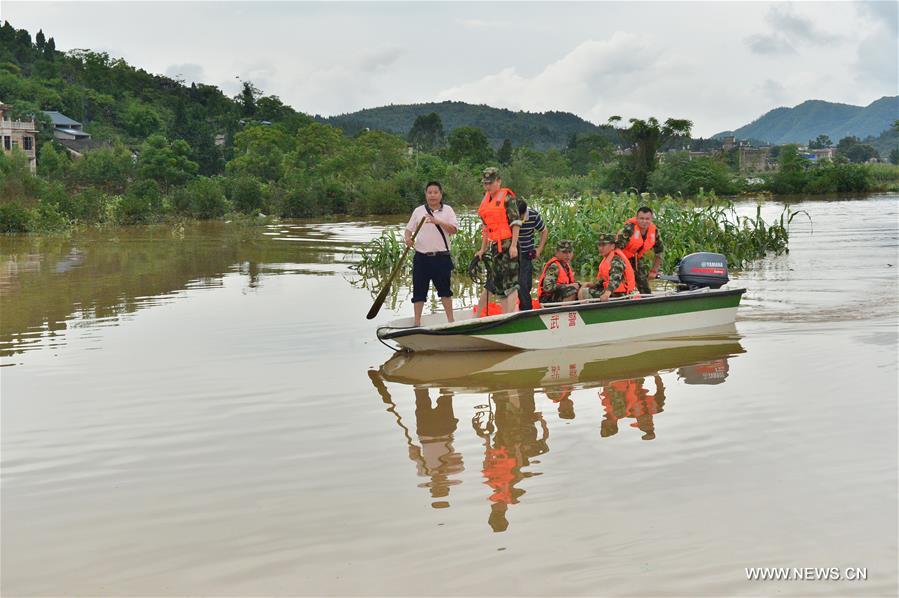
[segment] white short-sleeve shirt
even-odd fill
[[[424,223],[415,240],[414,249],[419,252],[426,253],[441,251],[446,251],[451,245],[451,235],[444,230],[443,232],[447,239],[445,244],[436,224]],[[457,227],[458,223],[455,213],[449,205],[443,204],[439,209],[433,211],[435,218]],[[422,218],[428,215],[424,203],[413,210],[409,221],[406,226],[407,231],[414,232]]]

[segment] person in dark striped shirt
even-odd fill
[[[540,215],[536,210],[529,208],[524,200],[518,199],[518,205],[519,213],[522,223],[519,234],[518,243],[519,265],[519,310],[528,310],[532,308],[531,292],[533,280],[533,260],[540,256],[547,241],[548,231]],[[535,236],[538,231],[540,235],[539,240],[535,246]]]

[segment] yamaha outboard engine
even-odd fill
[[[677,263],[677,275],[660,275],[659,279],[678,284],[678,290],[691,290],[701,288],[708,288],[717,289],[729,282],[726,256],[721,254],[706,252],[698,252],[686,256]]]

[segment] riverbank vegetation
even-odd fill
[[[35,118],[38,126],[37,173],[31,174],[24,153],[0,153],[0,232],[53,231],[77,225],[121,225],[150,223],[182,218],[211,219],[240,213],[284,218],[405,213],[421,202],[423,182],[436,179],[443,183],[448,203],[471,206],[481,199],[479,173],[484,166],[500,164],[506,184],[524,198],[550,197],[596,203],[600,197],[635,189],[680,199],[710,194],[735,195],[745,192],[818,193],[899,189],[899,167],[886,164],[855,164],[843,155],[815,166],[790,145],[780,149],[779,170],[750,176],[740,173],[732,150],[696,157],[675,148],[706,148],[706,141],[689,139],[690,121],[631,120],[625,127],[613,119],[598,134],[572,134],[565,148],[540,150],[506,141],[495,147],[479,127],[462,125],[447,132],[436,115],[420,116],[407,138],[381,131],[363,129],[350,136],[284,104],[277,96],[266,96],[247,80],[233,99],[215,87],[147,73],[105,53],[82,50],[59,52],[52,37],[15,29],[7,21],[0,30],[0,99],[13,107],[12,118]],[[74,156],[71,146],[54,139],[52,125],[44,110],[56,110],[81,122],[93,138]]]

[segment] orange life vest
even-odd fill
[[[613,257],[617,255],[624,261],[625,265],[624,279],[618,287],[612,290],[613,293],[632,293],[636,288],[635,273],[625,254],[621,250],[615,249],[606,256],[600,263],[597,274],[597,279],[602,280],[604,284],[604,288],[608,289],[610,278],[610,268]]]
[[[621,250],[627,258],[636,257],[638,260],[645,253],[655,245],[657,229],[654,223],[650,223],[644,236],[641,232],[635,216],[625,222],[634,224],[634,231],[627,245]]]
[[[512,492],[512,486],[515,481],[515,470],[517,466],[517,460],[509,455],[508,450],[501,446],[497,448],[487,448],[482,472],[487,484],[496,491],[488,498],[492,502],[511,504],[515,502]]]
[[[542,285],[547,271],[550,265],[554,263],[559,264],[560,272],[557,282],[560,284],[573,284],[573,274],[571,271],[569,266],[556,257],[552,257],[545,265],[542,271],[538,283],[537,294],[538,300],[543,294],[543,290]]]
[[[606,418],[614,421],[628,417],[635,417],[640,411],[640,386],[635,379],[613,380],[604,387],[600,394]]]
[[[486,227],[484,231],[489,241],[497,242],[498,252],[502,252],[501,240],[513,238],[512,230],[506,212],[506,202],[510,199],[514,199],[515,195],[509,188],[501,188],[493,198],[488,191],[484,197],[477,212]]]

